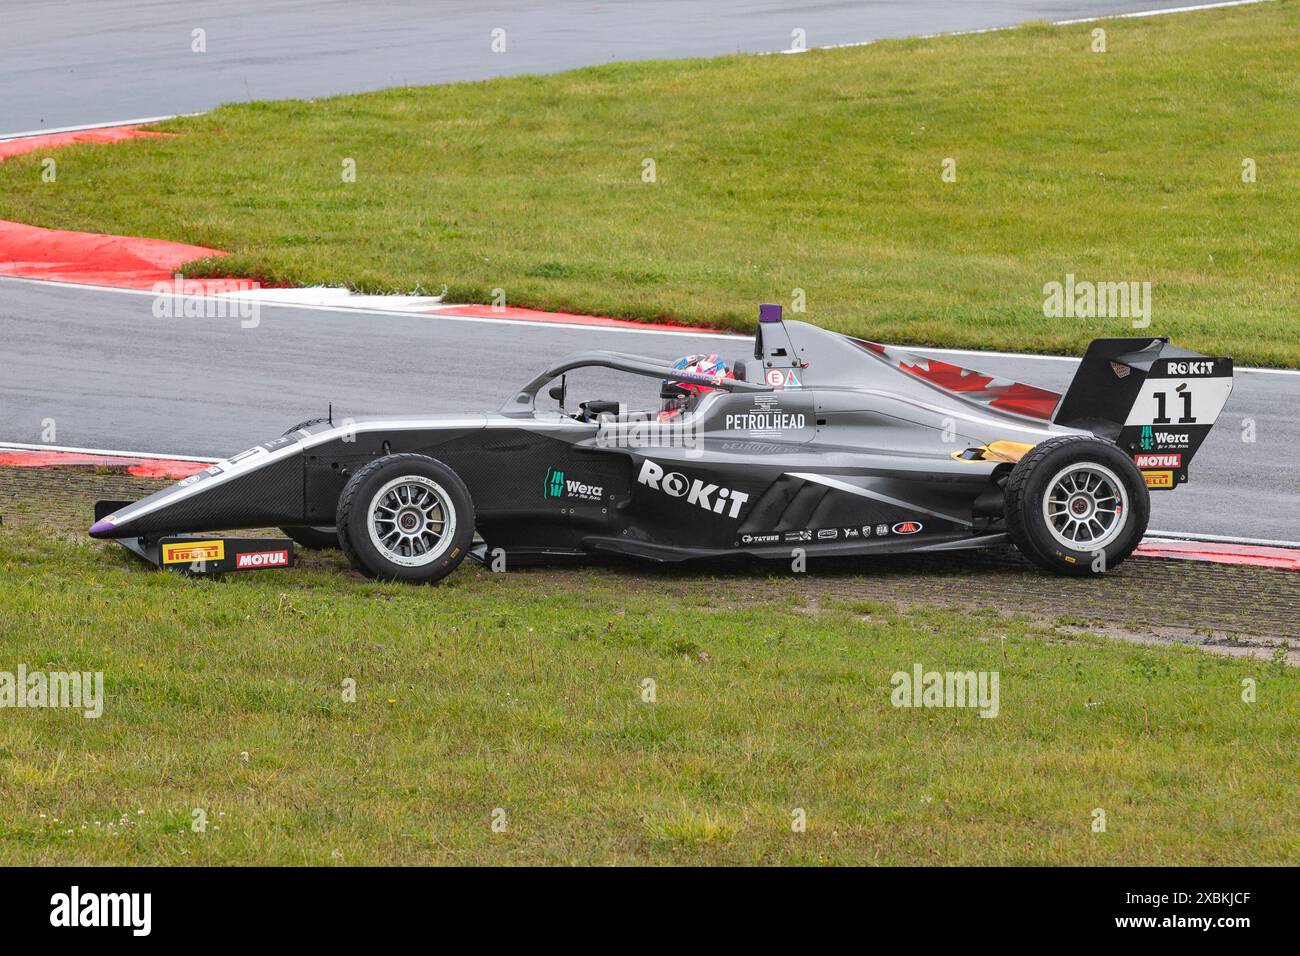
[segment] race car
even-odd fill
[[[677,364],[609,350],[570,354],[523,385],[495,415],[309,421],[136,502],[98,502],[91,537],[115,539],[154,564],[204,574],[292,565],[294,545],[341,548],[359,572],[382,579],[432,583],[452,572],[468,554],[496,567],[618,554],[662,562],[744,555],[772,559],[951,551],[1013,544],[1037,566],[1068,575],[1097,575],[1120,564],[1140,542],[1148,522],[1149,490],[1170,490],[1187,481],[1189,465],[1231,393],[1232,358],[1199,356],[1159,338],[1094,339],[1064,395],[784,318],[778,305],[761,306],[752,354],[738,359],[693,356]],[[568,377],[586,367],[660,380],[660,403],[643,409],[616,398],[590,398],[568,407]],[[290,538],[233,538],[193,533],[279,526]]]

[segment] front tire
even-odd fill
[[[1005,517],[1008,530],[1019,551],[1042,568],[1070,576],[1096,576],[1121,564],[1141,542],[1149,517],[1149,495],[1143,478],[1133,461],[1112,443],[1086,436],[1055,437],[1036,446],[1014,466],[1005,488]]]
[[[454,571],[468,552],[474,533],[473,502],[465,485],[450,467],[426,455],[396,454],[379,458],[362,467],[350,478],[340,497],[336,518],[340,546],[356,569],[373,578],[431,584]]]

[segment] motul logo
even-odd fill
[[[1181,453],[1153,454],[1140,454],[1133,456],[1138,469],[1159,468],[1181,468]]]
[[[288,566],[288,550],[283,550],[242,553],[237,556],[237,569],[244,569],[283,566]]]
[[[901,535],[908,535],[918,533],[922,530],[922,524],[918,522],[907,521],[893,525],[892,529],[893,533]]]

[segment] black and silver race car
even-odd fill
[[[193,533],[277,526],[304,547],[339,546],[358,570],[378,578],[430,583],[452,572],[467,554],[506,564],[614,554],[664,561],[739,555],[789,560],[798,548],[804,557],[945,551],[1014,544],[1036,565],[1069,575],[1094,575],[1120,564],[1139,543],[1148,521],[1148,490],[1170,490],[1187,481],[1189,464],[1227,400],[1232,384],[1232,359],[1201,356],[1154,337],[1093,340],[1064,395],[781,318],[780,306],[762,306],[752,356],[733,362],[726,378],[676,369],[662,361],[611,351],[576,352],[535,376],[492,415],[307,422],[137,502],[99,502],[91,536],[117,540],[155,564],[205,573],[284,566],[293,562],[293,544],[284,538],[195,537]],[[639,411],[616,399],[591,399],[566,409],[568,375],[589,366],[662,380],[663,405]],[[543,389],[556,407],[538,408]]]

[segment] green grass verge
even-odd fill
[[[1277,662],[1224,659],[1189,650],[1113,644],[987,613],[900,612],[868,602],[806,606],[796,578],[773,577],[763,602],[745,601],[723,580],[698,579],[665,602],[664,590],[608,572],[495,575],[467,567],[437,589],[376,584],[339,571],[334,557],[294,570],[203,581],[147,571],[122,551],[69,536],[0,532],[4,670],[101,670],[108,686],[103,717],[91,721],[69,711],[0,709],[0,864],[632,863],[1293,863],[1300,859],[1294,716],[1300,704],[1300,677]],[[890,676],[917,663],[934,670],[988,670],[1000,673],[1000,714],[988,720],[969,710],[893,708]],[[1258,701],[1242,702],[1242,678],[1258,680]],[[790,829],[796,807],[807,812],[807,832]],[[206,833],[190,828],[195,807],[207,813]],[[644,679],[656,681],[656,702],[641,700]],[[505,810],[506,832],[491,829],[494,808]],[[1095,809],[1106,812],[1106,832],[1092,832]],[[343,700],[343,681],[356,681],[356,702]]]
[[[751,329],[758,301],[792,302],[793,289],[804,289],[810,321],[889,341],[1076,354],[1095,336],[1133,333],[1129,319],[1044,318],[1044,284],[1065,279],[1152,282],[1152,333],[1251,364],[1300,366],[1299,282],[1300,160],[1300,7],[1285,3],[1107,23],[1107,53],[1090,52],[1092,24],[878,44],[800,55],[618,64],[564,73],[304,101],[250,103],[167,124],[180,138],[60,150],[57,182],[42,183],[39,154],[0,165],[0,217],[48,226],[167,238],[229,250],[231,258],[188,269],[302,284],[346,284],[366,292],[450,289],[453,300],[487,302],[497,287],[516,305]],[[342,182],[343,160],[356,160],[356,183]],[[1258,181],[1242,182],[1244,159],[1256,161]],[[940,179],[946,158],[956,160],[957,182]],[[646,158],[656,162],[656,183],[641,181]]]

